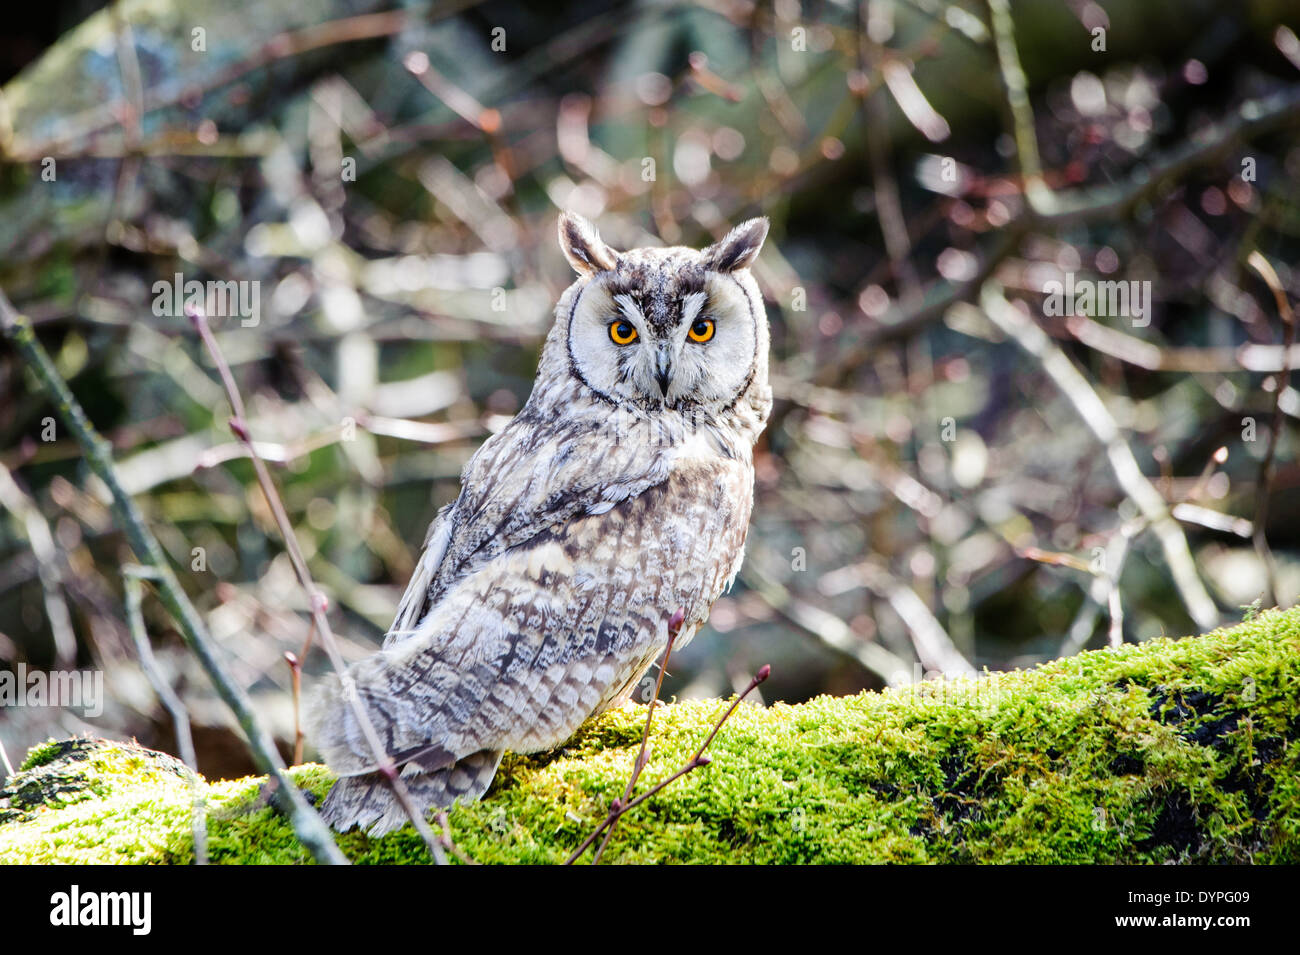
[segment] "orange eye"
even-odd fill
[[[709,341],[714,336],[715,330],[715,325],[713,320],[709,319],[697,319],[688,331],[688,336],[693,342],[702,343]]]
[[[609,333],[612,340],[619,345],[628,345],[635,341],[638,337],[638,332],[628,321],[619,321],[609,325]]]

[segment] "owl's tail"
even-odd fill
[[[401,769],[401,779],[419,811],[450,808],[457,799],[465,803],[479,799],[488,789],[502,757],[502,750],[481,750],[462,756],[431,741],[429,699],[411,692],[393,693],[394,671],[385,651],[350,666],[351,685],[392,758]],[[306,699],[302,716],[307,733],[339,779],[324,802],[323,815],[339,832],[358,825],[376,837],[392,831],[409,821],[386,778],[376,770],[377,762],[373,749],[358,724],[355,708],[337,675],[323,678]]]
[[[387,780],[379,773],[340,777],[323,804],[322,815],[328,823],[342,833],[357,825],[373,837],[382,836],[399,828],[409,820]],[[485,751],[472,754],[445,768],[430,772],[422,770],[417,763],[407,763],[400,777],[419,811],[450,808],[456,801],[469,802],[478,800],[489,788],[503,755],[502,751]]]

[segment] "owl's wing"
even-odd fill
[[[449,515],[452,505],[441,508],[428,530],[419,560],[404,593],[394,620],[382,644],[386,647],[412,633],[427,610],[429,590],[443,560],[451,535],[452,524]]]
[[[683,434],[668,431],[672,426],[649,420],[590,415],[545,425],[529,418],[527,410],[487,441],[471,459],[462,476],[463,490],[455,502],[442,510],[431,527],[419,562],[403,597],[384,646],[407,640],[446,592],[474,568],[535,536],[538,532],[586,514],[599,514],[665,480],[688,444]]]

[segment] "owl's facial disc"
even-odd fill
[[[767,344],[766,321],[759,292],[747,271],[758,255],[769,228],[766,218],[755,218],[740,224],[717,242],[702,251],[680,247],[635,249],[621,254],[604,243],[595,227],[580,216],[564,212],[559,219],[558,236],[562,251],[580,277],[563,300],[569,306],[567,344],[571,369],[594,392],[615,404],[634,403],[651,409],[696,407],[717,412],[732,404],[748,387],[759,365],[759,349]]]
[[[598,276],[580,290],[570,315],[569,350],[574,370],[594,390],[614,402],[629,402],[652,407],[714,406],[729,404],[746,384],[754,364],[756,347],[754,321],[744,290],[729,276],[696,270],[685,275],[656,274],[646,288],[616,273]]]

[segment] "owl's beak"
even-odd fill
[[[661,342],[658,347],[656,355],[656,369],[655,378],[660,388],[662,396],[666,398],[670,387],[673,368],[673,354],[671,342]]]

